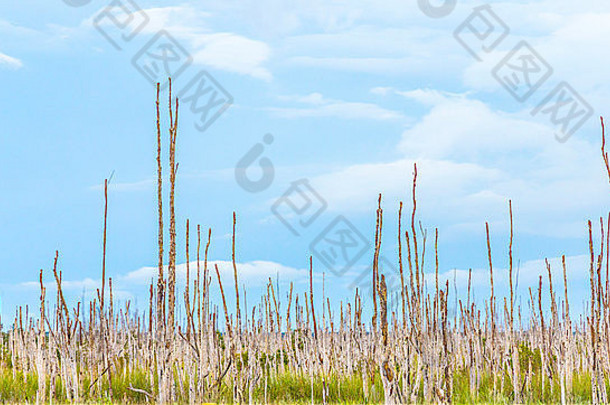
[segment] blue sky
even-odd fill
[[[0,4],[1,149],[0,272],[3,321],[7,324],[16,305],[37,303],[39,268],[52,286],[51,266],[55,250],[59,250],[66,291],[72,300],[93,296],[100,277],[104,179],[114,173],[109,191],[108,275],[115,279],[115,295],[121,300],[132,299],[145,309],[147,288],[156,262],[156,163],[154,87],[132,62],[162,29],[182,47],[189,65],[174,80],[174,89],[181,90],[202,72],[211,76],[232,98],[232,104],[203,131],[196,128],[201,118],[183,102],[179,113],[177,206],[179,263],[184,263],[185,221],[213,230],[210,259],[218,262],[228,282],[232,211],[238,214],[238,255],[241,283],[247,287],[249,303],[255,303],[269,277],[279,278],[284,294],[286,282],[293,279],[299,292],[307,288],[308,255],[315,254],[316,287],[335,301],[353,296],[354,283],[373,259],[369,249],[338,277],[313,248],[312,242],[340,215],[372,245],[377,195],[383,192],[384,222],[383,256],[389,260],[384,272],[397,262],[396,219],[400,199],[409,213],[413,162],[418,164],[419,219],[428,231],[427,272],[433,272],[433,229],[438,226],[441,277],[456,281],[462,297],[468,268],[472,268],[476,297],[487,296],[489,287],[484,222],[490,222],[497,287],[501,293],[507,284],[508,200],[512,198],[515,224],[515,263],[520,264],[520,291],[537,284],[539,274],[546,274],[544,258],[550,259],[557,284],[561,273],[559,258],[567,254],[573,301],[586,299],[588,273],[587,220],[607,216],[610,195],[599,151],[600,138],[599,115],[604,115],[610,94],[607,75],[610,5],[599,1],[461,1],[442,18],[429,18],[414,1],[260,1],[186,2],[130,1],[24,1]],[[540,57],[527,86],[514,89],[518,99],[532,89],[525,101],[517,100],[498,80],[510,76],[503,61],[524,40]],[[235,179],[235,166],[258,144],[275,177],[253,193],[242,188]],[[574,118],[563,132],[545,111],[564,82],[580,95],[583,123]],[[271,208],[297,180],[306,180],[313,207],[301,217],[281,204],[280,215],[290,224],[301,222],[297,237],[273,213]],[[248,168],[248,178],[256,179],[261,169]],[[264,144],[264,134],[272,134],[274,141]],[[165,115],[167,91],[162,92]],[[542,112],[531,114],[543,102]]]

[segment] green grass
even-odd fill
[[[383,391],[379,374],[376,371],[369,383],[368,397],[364,395],[361,372],[357,371],[352,375],[341,375],[331,374],[324,376],[318,375],[313,377],[313,401],[317,404],[323,402],[323,386],[327,387],[326,402],[330,404],[383,404]],[[140,369],[126,373],[112,373],[113,396],[109,399],[109,386],[107,378],[103,378],[88,391],[91,382],[88,377],[83,375],[81,382],[81,403],[146,403],[147,398],[145,394],[133,391],[130,387],[142,389],[154,395],[156,389],[149,384],[147,374],[149,370]],[[499,375],[481,374],[478,391],[472,395],[470,389],[470,369],[459,369],[452,377],[453,388],[452,395],[453,404],[504,404],[513,402],[511,380],[507,372]],[[310,404],[312,400],[312,380],[309,375],[290,373],[275,375],[271,372],[266,382],[262,377],[253,393],[253,400],[257,403],[279,403]],[[21,371],[13,370],[10,364],[5,363],[0,369],[0,403],[35,402],[38,385],[38,376],[34,373],[25,374]],[[522,372],[528,369],[531,361],[533,371],[531,389],[524,393],[523,401],[527,403],[559,403],[561,399],[559,381],[545,378],[545,384],[542,388],[540,354],[523,346],[520,350]],[[573,375],[568,402],[573,403],[589,403],[591,398],[591,380],[588,372]],[[209,391],[206,400],[211,403],[233,403],[233,387],[230,381],[224,380],[222,384]],[[55,384],[55,403],[70,403],[65,387],[57,378]],[[188,381],[184,380],[182,390],[176,385],[177,400],[182,403],[187,402]],[[423,403],[423,383],[417,401]],[[606,391],[610,390],[610,381],[606,380]],[[248,392],[244,392],[244,402],[248,402]],[[50,380],[47,380],[47,396],[49,391]],[[100,401],[99,397],[107,399]]]
[[[379,378],[375,377],[375,383],[369,387],[369,396],[365,397],[362,388],[362,379],[359,375],[343,376],[330,375],[323,378],[319,375],[313,379],[313,400],[315,404],[323,402],[322,391],[325,383],[328,388],[326,402],[332,404],[383,404],[383,392]],[[310,376],[287,373],[268,379],[266,392],[262,381],[253,393],[255,402],[279,403],[310,404],[312,400],[312,382]],[[147,398],[144,394],[129,390],[130,386],[143,389],[149,392],[155,391],[147,384],[145,374],[141,371],[125,375],[113,375],[113,400],[108,399],[104,401],[95,400],[95,387],[89,395],[85,391],[90,382],[83,378],[81,402],[86,403],[145,403]],[[506,393],[499,392],[499,378],[496,382],[498,390],[494,397],[493,390],[493,379],[489,376],[482,376],[480,388],[474,397],[470,394],[468,370],[463,370],[454,375],[453,402],[457,404],[496,404],[511,403],[513,398]],[[0,402],[32,402],[36,400],[37,378],[35,374],[24,375],[21,371],[14,374],[5,368],[0,374]],[[560,403],[559,384],[548,384],[543,392],[536,386],[540,377],[534,376],[532,391],[525,393],[524,402],[529,403]],[[591,396],[590,377],[585,374],[574,376],[570,403],[588,403]],[[223,384],[221,388],[209,393],[208,401],[212,403],[233,403],[231,385]],[[57,380],[55,385],[56,403],[69,403],[65,389]],[[108,384],[105,380],[100,387],[102,392],[108,393]],[[505,382],[505,391],[510,392],[510,382],[507,378]],[[177,399],[181,402],[186,402],[186,398],[180,392]],[[418,402],[423,403],[423,399],[420,395]],[[245,403],[248,400],[246,392]]]

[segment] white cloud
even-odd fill
[[[94,290],[101,287],[101,280],[95,280],[91,278],[87,278],[80,280],[68,280],[62,281],[62,289],[69,291],[74,291],[78,292],[84,289],[89,290]],[[20,284],[20,286],[25,288],[32,289],[40,289],[40,284],[37,280],[36,282],[32,281],[33,282],[25,282]],[[50,283],[45,283],[45,287],[56,291],[56,284],[54,281]]]
[[[188,5],[178,6],[151,8],[141,10],[132,14],[133,19],[139,22],[144,21],[144,15],[149,19],[145,26],[141,29],[140,33],[153,35],[164,29],[184,47],[191,53],[194,63],[216,69],[248,76],[267,81],[271,80],[272,76],[268,69],[263,66],[271,56],[271,49],[266,43],[231,32],[215,32],[210,25],[213,15]],[[100,22],[109,30],[117,30],[108,19],[104,19]],[[92,27],[94,16],[80,23],[83,28]],[[98,15],[101,9],[93,15]]]
[[[18,59],[5,54],[1,52],[0,53],[0,67],[2,66],[13,69],[18,69],[22,67],[23,65],[22,61]]]
[[[417,11],[416,6],[408,2],[396,0],[389,0],[381,3],[370,0],[363,0],[330,2],[322,0],[292,0],[288,2],[281,0],[241,0],[221,2],[225,5],[229,4],[234,14],[243,17],[243,24],[263,36],[278,38],[303,30],[324,31],[335,32],[348,29],[359,24],[373,20],[377,22],[386,22],[391,21],[402,24],[409,21]]]
[[[298,103],[308,105],[308,107],[269,107],[264,109],[275,115],[286,118],[323,117],[335,117],[343,119],[359,119],[378,120],[382,121],[389,120],[404,120],[408,119],[400,112],[383,108],[375,104],[359,102],[350,102],[332,99],[328,99],[318,93],[313,93],[305,96],[286,96],[280,97],[280,100],[287,101],[294,101]]]
[[[245,291],[249,294],[253,293],[264,292],[270,277],[274,285],[278,282],[282,288],[292,282],[296,290],[308,287],[309,279],[309,271],[292,267],[269,261],[256,260],[237,264],[238,276],[240,290],[245,286]],[[143,267],[124,274],[111,275],[113,296],[116,304],[123,303],[128,300],[135,304],[139,301],[148,305],[149,293],[149,286],[152,281],[156,289],[156,283],[158,271],[157,267]],[[75,306],[79,300],[91,301],[98,298],[98,289],[101,289],[101,279],[86,278],[79,280],[71,280],[63,279],[62,284],[62,290],[69,307]],[[227,299],[231,305],[234,296],[234,279],[232,261],[208,261],[209,275],[212,281],[212,294],[218,294],[218,283],[214,268],[217,264]],[[22,305],[29,304],[34,308],[39,301],[40,291],[40,284],[38,280],[11,285],[0,285],[8,290],[19,291],[20,300],[14,304]],[[176,265],[176,284],[177,302],[182,303],[182,294],[184,290],[186,277],[186,263]],[[57,289],[56,283],[51,273],[44,272],[44,281],[47,301],[54,302]],[[189,262],[191,280],[195,280],[197,268],[197,261]],[[200,261],[201,274],[203,278],[204,262]],[[106,281],[106,294],[109,294],[109,282]],[[319,282],[320,275],[316,274],[314,282]],[[165,266],[165,276],[167,279],[167,266]],[[259,297],[253,296],[255,302]]]
[[[248,75],[258,79],[269,81],[272,77],[271,73],[262,65],[269,59],[272,50],[266,43],[229,32],[214,32],[210,27],[209,21],[212,15],[189,6],[176,6],[159,8],[145,9],[144,12],[150,17],[150,22],[146,28],[146,32],[155,33],[161,29],[165,29],[178,40],[186,41],[185,45],[192,54],[195,63],[238,74]]]
[[[504,87],[491,75],[492,70],[519,40],[526,40],[535,50],[553,69],[554,73],[534,99],[539,100],[555,85],[563,80],[567,81],[591,103],[595,105],[594,101],[600,101],[599,105],[607,104],[607,96],[600,99],[591,99],[591,95],[602,88],[608,91],[606,66],[610,63],[610,57],[607,52],[599,52],[607,45],[605,40],[610,34],[610,27],[606,22],[610,17],[608,6],[597,3],[594,8],[581,4],[554,8],[552,13],[543,7],[549,2],[542,2],[535,4],[505,4],[498,8],[513,29],[509,40],[505,40],[495,51],[485,55],[482,62],[473,60],[463,71],[463,81],[467,87],[481,91],[505,93]],[[533,21],[546,21],[546,24],[535,23],[535,30],[526,24]],[[588,11],[594,9],[595,13]]]
[[[415,4],[404,5],[397,2],[380,7],[385,13],[380,13],[378,7],[364,1],[358,4],[346,4],[344,12],[360,8],[360,17],[349,24],[333,29],[317,26],[309,26],[303,32],[283,38],[278,48],[289,66],[296,66],[352,72],[362,72],[382,75],[415,76],[425,76],[427,81],[432,77],[447,77],[448,72],[460,70],[470,63],[470,57],[461,49],[452,36],[452,31],[458,23],[453,18],[431,26],[430,20],[421,13]]]
[[[512,199],[521,232],[532,234],[559,237],[575,237],[583,235],[588,217],[596,217],[603,214],[610,201],[598,146],[575,136],[566,144],[556,143],[551,127],[527,121],[522,114],[508,114],[494,110],[481,101],[424,90],[402,93],[432,106],[427,115],[403,133],[399,148],[405,158],[393,161],[357,164],[311,179],[312,186],[328,201],[330,209],[357,212],[370,212],[375,206],[376,195],[381,192],[390,208],[396,206],[398,198],[408,202],[414,161],[418,163],[419,173],[418,179],[420,206],[425,219],[435,224],[440,223],[466,231],[480,228],[483,221],[488,220],[506,224],[508,200]]]
[[[80,280],[63,280],[61,284],[65,299],[71,303],[84,297],[85,300],[91,301],[98,298],[97,291],[102,286],[101,279],[94,279],[87,277]],[[130,286],[119,282],[118,285],[113,278],[113,298],[120,301],[133,300],[136,296]],[[54,279],[49,280],[44,280],[44,286],[46,290],[46,295],[47,299],[54,300],[54,295],[57,290],[57,284]],[[29,292],[40,292],[40,285],[39,281],[28,282],[20,283],[17,287]],[[109,286],[107,281],[106,288],[108,292]]]
[[[454,100],[465,100],[467,95],[468,94],[460,94],[426,88],[427,89],[418,89],[407,91],[400,91],[390,87],[378,87],[371,89],[371,93],[385,96],[392,94],[396,94],[415,101],[426,106],[435,106],[441,104],[445,104],[449,101]]]
[[[246,283],[249,287],[256,286],[265,286],[270,277],[274,282],[279,275],[279,281],[286,282],[304,283],[309,280],[309,270],[299,269],[271,261],[255,260],[255,261],[236,263],[240,283]],[[142,267],[127,273],[112,276],[114,288],[124,292],[148,286],[153,279],[156,283],[158,272],[158,267]],[[89,277],[79,280],[62,280],[62,290],[77,293],[84,291],[94,292],[101,287],[101,279],[93,279]],[[218,266],[219,272],[224,283],[228,282],[233,283],[233,266],[231,261],[215,260],[207,263],[209,273],[216,281],[215,266]],[[176,266],[176,279],[178,284],[184,286],[186,275],[187,263],[181,263]],[[18,284],[20,287],[30,290],[39,290],[40,286],[39,281],[31,281]],[[197,261],[189,262],[191,281],[195,277],[197,270]],[[52,276],[50,282],[45,282],[45,286],[52,290],[56,291],[56,284]],[[200,261],[200,270],[203,277],[205,263]],[[167,278],[168,270],[167,265],[164,265],[164,274]]]
[[[513,115],[493,110],[485,103],[475,99],[448,97],[426,91],[414,91],[402,93],[412,99],[423,101],[430,106],[430,95],[425,100],[422,94],[433,94],[435,103],[429,113],[416,125],[404,132],[400,146],[401,150],[409,156],[444,158],[473,161],[485,160],[491,152],[504,155],[517,151],[524,153],[536,151],[544,147],[556,148],[557,143],[548,127],[530,122],[517,114]]]
[[[271,54],[271,50],[269,46],[263,42],[251,39],[231,33],[217,33],[207,35],[203,34],[193,38],[193,46],[195,50],[193,56],[195,62],[218,69],[251,76],[263,80],[270,81],[272,76],[268,69],[264,68],[263,65],[269,58]]]
[[[304,270],[298,269],[292,267],[269,261],[250,261],[252,262],[237,263],[238,277],[240,283],[246,283],[250,286],[264,286],[270,277],[274,280],[279,275],[281,281],[294,281],[299,282],[308,279],[308,272]],[[158,272],[158,267],[143,267],[117,278],[118,282],[133,285],[148,285],[152,279],[156,279]],[[233,272],[232,261],[208,261],[208,269],[214,280],[216,279],[215,272],[215,266],[217,266],[223,282],[228,281],[232,282],[233,278]],[[184,263],[176,266],[176,273],[178,282],[184,283],[186,279],[186,273],[187,265]],[[191,280],[197,272],[197,261],[189,262]],[[204,269],[204,261],[199,262],[201,273]],[[167,277],[167,266],[164,270]]]
[[[548,36],[541,39],[539,48],[555,69],[557,75],[570,82],[580,91],[588,92],[603,86],[608,88],[607,71],[606,67],[610,62],[610,56],[607,52],[599,51],[607,46],[606,38],[610,35],[610,25],[606,24],[610,16],[610,12],[585,13],[581,12],[573,15],[560,27]]]
[[[256,303],[259,298],[256,293],[263,294],[270,277],[274,285],[278,279],[283,290],[292,281],[296,293],[308,289],[309,279],[309,270],[296,268],[269,261],[252,261],[237,264],[240,289],[244,286],[250,301]],[[537,290],[540,276],[542,276],[544,305],[548,305],[548,274],[545,259],[541,258],[521,262],[515,257],[513,269],[513,283],[518,304],[521,296],[524,312],[528,311],[526,304],[529,298],[528,289]],[[120,302],[142,300],[147,306],[148,298],[148,287],[152,281],[156,288],[157,267],[143,267],[126,274],[113,277],[113,297]],[[588,295],[589,267],[589,255],[566,256],[568,290],[572,314],[581,313],[581,300]],[[353,269],[340,278],[331,280],[336,298],[351,298],[357,286],[366,305],[370,305],[366,294],[371,285],[367,276],[362,270]],[[62,289],[70,307],[83,297],[87,300],[97,299],[97,289],[101,288],[101,280],[89,278],[79,280],[63,280]],[[218,266],[228,304],[232,307],[234,298],[233,269],[231,261],[209,261],[208,266],[213,287],[214,300],[218,300],[218,285],[214,266]],[[465,300],[467,294],[469,269],[442,269],[439,273],[439,283],[442,287],[449,280],[450,290],[450,304],[454,303],[454,279],[456,284],[458,298]],[[490,275],[489,268],[472,268],[471,299],[476,299],[479,304],[490,297]],[[494,262],[494,285],[496,297],[509,297],[509,272],[506,263]],[[548,259],[550,265],[554,290],[558,299],[564,299],[563,271],[561,257],[553,257]],[[398,275],[391,268],[382,263],[380,268],[388,283],[389,292],[399,292]],[[40,287],[39,281],[18,284],[16,288],[25,292],[34,307]],[[177,265],[177,292],[180,297],[184,287],[186,272],[186,263]],[[429,293],[434,294],[435,277],[429,266],[425,276],[425,282]],[[47,292],[47,299],[53,301],[56,287],[53,279],[44,282]],[[321,287],[322,273],[314,272],[316,289]],[[191,280],[195,278],[197,262],[190,262]],[[498,299],[499,310],[503,304],[502,300]],[[278,295],[278,299],[283,300],[284,296]],[[200,262],[202,274],[204,264]],[[105,287],[108,294],[108,282]]]
[[[592,91],[607,81],[605,67],[610,62],[608,52],[603,52],[610,28],[605,22],[609,19],[610,6],[598,0],[588,0],[576,3],[565,0],[558,1],[516,2],[499,1],[491,3],[493,10],[511,29],[510,35],[495,52],[484,55],[483,63],[474,60],[453,37],[453,32],[480,3],[473,1],[461,2],[452,15],[433,24],[415,5],[391,1],[379,7],[368,1],[356,1],[329,7],[294,7],[290,10],[277,11],[277,7],[269,11],[291,16],[292,35],[283,36],[278,47],[287,65],[352,72],[365,72],[383,75],[425,75],[426,80],[443,81],[462,78],[465,85],[478,90],[500,92],[505,91],[491,75],[491,70],[519,40],[527,40],[555,69],[555,83],[565,78],[580,90]],[[339,20],[343,19],[349,23],[331,26],[321,23],[319,18],[311,17],[318,14]],[[276,1],[271,1],[271,9]]]

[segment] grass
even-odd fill
[[[313,403],[346,404],[384,404],[384,397],[381,388],[381,379],[378,373],[374,376],[376,389],[372,389],[368,396],[363,395],[362,376],[356,373],[349,376],[339,376],[335,374],[324,376],[313,376],[291,373],[285,373],[269,377],[265,386],[259,386],[254,391],[253,399],[255,403],[276,403],[311,404],[313,398]],[[113,376],[113,399],[104,396],[110,391],[107,383],[101,384],[99,393],[94,390],[80,399],[84,403],[147,403],[147,395],[129,389],[137,387],[152,392],[153,390],[147,379],[145,370],[135,370],[125,374],[118,373]],[[510,388],[510,376],[503,375],[505,391],[494,394],[492,377],[487,374],[482,376],[478,391],[473,396],[470,391],[470,371],[462,369],[455,372],[453,379],[453,404],[497,404],[510,403],[514,400]],[[27,375],[20,371],[14,373],[8,368],[4,368],[0,374],[0,402],[36,402],[38,375],[31,373]],[[527,394],[526,403],[561,403],[560,388],[558,384],[547,385],[542,393],[540,389],[540,378],[534,376],[533,389]],[[584,373],[573,375],[573,388],[570,403],[589,403],[591,398],[590,374]],[[215,394],[203,399],[212,403],[235,403],[232,393],[234,387],[229,384],[224,384]],[[55,402],[66,403],[71,402],[60,380],[55,380]],[[188,397],[180,395],[176,398],[176,402],[188,402]],[[83,389],[89,385],[90,380],[83,378]],[[420,396],[417,402],[424,403],[424,398]],[[326,398],[322,396],[322,391],[326,391]],[[610,381],[606,380],[607,388]]]

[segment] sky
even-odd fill
[[[18,305],[38,306],[40,268],[49,290],[53,292],[52,264],[57,249],[65,293],[71,302],[94,297],[102,276],[103,180],[109,177],[107,275],[113,278],[114,297],[123,304],[130,299],[141,312],[148,307],[147,285],[156,274],[157,250],[155,82],[160,81],[165,172],[167,176],[168,75],[180,103],[177,142],[178,177],[176,186],[179,280],[185,280],[186,220],[190,221],[191,272],[196,268],[197,224],[204,244],[209,227],[212,231],[209,260],[219,265],[224,282],[232,283],[231,252],[232,212],[236,212],[238,277],[250,306],[257,303],[270,277],[285,298],[291,280],[300,294],[308,289],[309,257],[313,256],[314,290],[336,302],[352,299],[356,287],[368,292],[378,194],[382,193],[383,225],[381,268],[396,293],[398,206],[404,201],[403,227],[410,226],[412,179],[417,164],[417,233],[427,235],[425,267],[430,282],[435,271],[434,236],[438,228],[439,274],[452,284],[449,301],[464,297],[470,268],[475,299],[490,295],[485,223],[489,223],[496,292],[508,291],[509,199],[513,208],[515,281],[524,309],[527,305],[527,288],[537,286],[540,274],[549,288],[545,259],[549,259],[554,283],[562,285],[561,255],[567,256],[571,306],[577,310],[587,298],[589,263],[587,220],[592,220],[596,241],[600,234],[599,218],[608,216],[610,189],[600,153],[601,133],[599,118],[610,103],[610,87],[607,76],[610,4],[600,1],[371,1],[231,0],[221,1],[26,0],[0,3],[0,145],[2,197],[0,201],[0,289],[2,324],[9,325]],[[213,295],[218,298],[218,284],[213,282]]]

